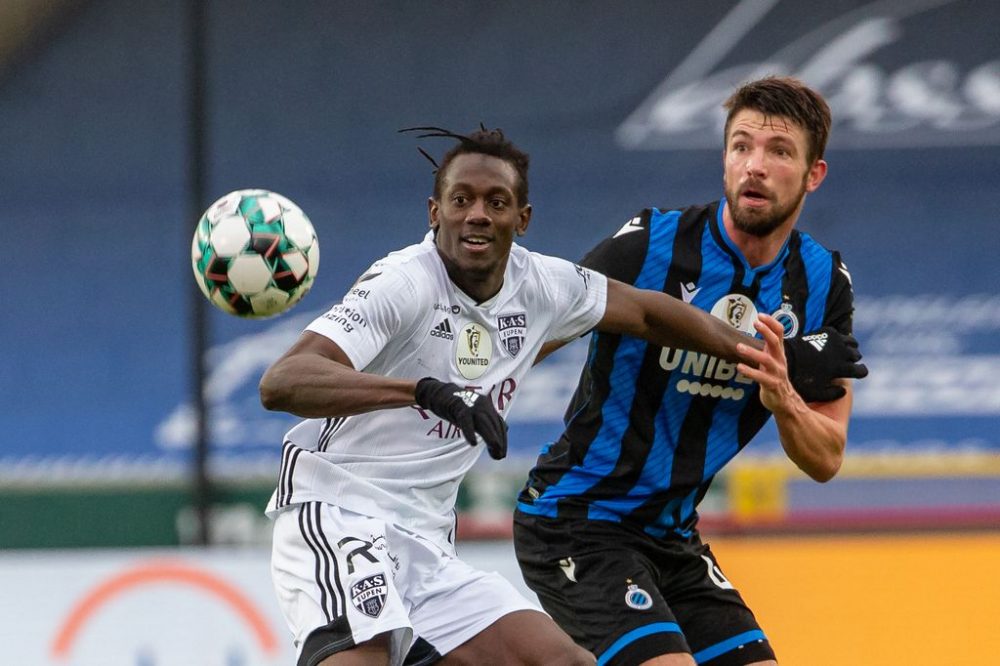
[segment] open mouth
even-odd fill
[[[490,239],[482,237],[463,237],[462,240],[463,244],[473,249],[484,249],[491,243]]]
[[[741,199],[750,205],[755,206],[763,205],[769,202],[770,198],[765,191],[753,188],[746,188],[741,192],[740,197]]]

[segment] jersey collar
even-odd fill
[[[776,266],[781,265],[789,253],[789,242],[791,235],[787,238],[774,259],[769,263],[755,268],[751,267],[740,249],[729,236],[726,230],[723,218],[723,213],[726,203],[725,196],[718,203],[715,218],[715,222],[712,228],[713,237],[718,245],[728,254],[741,264],[744,270],[744,283],[748,285],[752,283],[755,277],[764,275]]]

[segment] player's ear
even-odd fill
[[[523,236],[526,232],[531,219],[532,209],[531,205],[528,204],[520,209],[518,223],[515,230],[517,236]]]
[[[428,200],[428,211],[429,227],[432,229],[437,229],[439,222],[439,206],[437,201],[431,196]]]
[[[818,188],[825,178],[827,173],[828,167],[826,162],[821,159],[817,159],[813,164],[808,171],[805,184],[807,192],[813,192]]]

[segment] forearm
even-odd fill
[[[646,333],[640,335],[661,346],[682,348],[687,350],[706,353],[730,361],[739,361],[743,358],[737,352],[737,345],[741,343],[760,349],[764,345],[761,341],[748,336],[713,316],[693,306],[658,292],[638,289],[638,296],[643,302],[645,314],[644,321]]]
[[[269,410],[288,412],[302,417],[313,418],[347,416],[382,409],[400,407],[414,404],[415,380],[404,380],[359,372],[347,366],[317,354],[298,354],[280,359],[265,372],[259,387],[262,405]]]
[[[825,482],[833,478],[839,470],[842,463],[846,444],[846,425],[825,414],[811,408],[789,387],[790,394],[781,399],[781,407],[773,412],[782,446],[787,456],[801,469],[815,481]]]

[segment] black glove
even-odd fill
[[[416,403],[460,428],[467,442],[474,447],[478,443],[485,443],[491,458],[498,460],[506,457],[507,447],[507,424],[494,408],[489,398],[470,390],[464,389],[453,383],[442,382],[432,377],[425,377],[417,383],[415,394]]]
[[[842,398],[846,393],[845,387],[831,383],[836,379],[843,378],[862,379],[868,375],[868,367],[858,362],[862,357],[856,340],[853,335],[844,335],[829,325],[803,337],[783,339],[789,377],[794,388],[806,402],[826,402]]]

